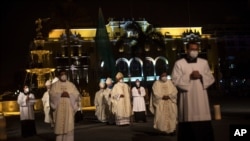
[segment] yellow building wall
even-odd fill
[[[184,32],[191,30],[197,32],[199,32],[202,36],[202,27],[164,27],[160,28],[155,28],[156,31],[160,32],[164,35],[170,35],[174,38],[180,38]],[[87,29],[71,29],[69,30],[73,33],[80,34],[83,39],[94,39],[96,34],[96,29],[94,28],[91,28]],[[63,34],[65,34],[65,29],[52,29],[48,36],[50,40],[51,39],[58,39]],[[110,37],[114,37],[112,35],[115,33],[111,33],[114,32],[121,31],[117,29],[113,29],[113,31],[112,30],[110,27],[107,27],[107,32],[109,33]],[[121,34],[125,32],[122,29],[121,33],[122,32]]]

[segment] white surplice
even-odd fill
[[[178,60],[175,64],[172,73],[172,80],[174,84],[175,85],[180,89],[179,106],[178,104],[179,112],[179,120],[180,122],[185,121],[202,121],[211,120],[210,107],[207,92],[207,88],[215,82],[214,77],[212,74],[208,64],[207,60],[201,58],[197,58],[197,62],[193,63],[188,63],[185,58]],[[202,75],[202,79],[192,80],[190,78],[191,71],[198,70],[201,75]]]
[[[35,101],[35,97],[33,93],[28,93],[30,94],[26,95],[22,92],[20,92],[20,94],[18,96],[17,103],[19,104],[20,114],[20,119],[23,120],[34,120],[34,106],[36,99]],[[29,97],[29,98],[28,102],[27,99],[26,101],[27,97]]]
[[[146,94],[145,89],[145,88],[141,86],[139,89],[140,91],[140,95],[136,87],[133,87],[132,89],[133,105],[133,111],[135,112],[146,111],[145,99],[144,98]]]

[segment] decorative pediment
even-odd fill
[[[194,29],[194,33],[192,30],[188,30],[186,31],[182,34],[182,38],[185,45],[186,44],[191,41],[194,41],[199,43],[200,41],[201,43],[201,37],[200,33],[195,30]]]

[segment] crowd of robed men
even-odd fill
[[[203,141],[213,141],[214,139],[211,121],[210,107],[207,92],[207,88],[213,84],[214,78],[212,74],[207,60],[198,57],[199,44],[195,42],[189,42],[187,45],[187,56],[176,61],[171,74],[171,79],[167,78],[167,73],[163,72],[158,79],[153,83],[149,109],[154,115],[153,127],[158,130],[158,131],[167,135],[175,135],[177,127],[178,125],[178,141],[186,140]],[[120,126],[130,125],[134,120],[137,122],[141,121],[146,122],[146,111],[144,97],[146,93],[144,87],[140,85],[140,81],[136,79],[136,84],[134,87],[130,88],[128,84],[123,81],[123,74],[119,71],[116,76],[116,81],[113,86],[112,79],[107,78],[105,82],[101,81],[99,84],[100,89],[96,93],[94,102],[96,107],[96,111],[95,114],[100,121],[109,124],[114,124]],[[59,80],[53,83],[54,84],[48,82],[48,93],[49,97],[47,101],[50,106],[46,105],[46,100],[43,100],[44,104],[44,112],[51,116],[45,116],[45,122],[50,122],[56,136],[56,141],[74,141],[74,118],[75,114],[81,107],[79,100],[81,98],[79,92],[73,83],[67,80],[66,70],[59,71]],[[27,86],[24,87],[24,92],[20,93],[18,97],[18,102],[20,106],[20,111],[22,136],[25,137],[36,134],[34,119],[34,111],[32,111],[35,100],[34,94],[30,93]]]

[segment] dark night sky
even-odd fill
[[[82,0],[36,0],[31,3],[26,0],[4,0],[1,5],[1,68],[0,93],[16,86],[23,82],[17,82],[22,80],[21,73],[25,70],[27,63],[29,45],[35,35],[35,25],[34,23],[37,18],[44,18],[51,17],[50,25],[45,25],[45,28],[49,29],[59,24],[68,19],[86,27],[94,27],[97,22],[98,10],[100,4],[102,8],[104,17],[106,20],[110,17],[118,19],[124,18],[128,19],[135,18],[133,19],[145,18],[150,23],[156,26],[163,26],[167,27],[176,26],[201,26],[209,24],[236,23],[249,23],[250,4],[250,0],[229,1],[227,0],[153,0],[142,1],[130,0],[125,1],[117,0],[116,1],[110,0],[105,0],[106,4],[99,0],[93,0],[86,2]],[[65,5],[69,5],[70,2],[70,12],[65,12]],[[190,23],[189,20],[189,15],[190,17]]]

